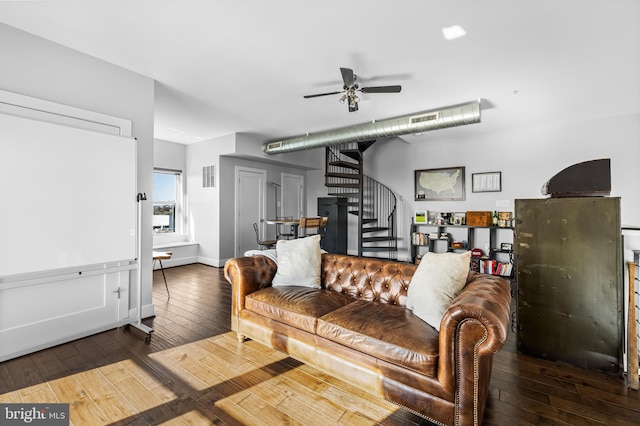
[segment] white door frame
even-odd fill
[[[285,184],[285,180],[290,179],[298,182],[298,199],[297,214],[293,216],[295,220],[296,219],[305,216],[305,205],[304,182],[304,176],[288,173],[281,173],[281,210],[283,217],[285,211],[288,211],[287,194],[288,194],[287,187]]]
[[[234,253],[235,257],[240,257],[244,255],[244,253],[240,253],[239,247],[241,238],[241,231],[247,227],[242,228],[241,218],[243,213],[240,208],[242,200],[240,180],[242,172],[247,172],[260,175],[261,183],[259,189],[259,194],[257,202],[259,215],[257,223],[258,222],[261,235],[264,235],[264,222],[260,221],[260,219],[266,219],[266,194],[267,174],[266,170],[240,166],[235,166],[235,180],[234,211],[235,224],[234,231]]]

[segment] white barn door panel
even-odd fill
[[[59,276],[58,280],[50,278],[28,280],[24,283],[0,284],[0,361],[18,356],[90,334],[109,329],[119,324],[128,322],[129,274],[129,264],[122,267],[112,266],[115,272],[91,271],[70,278],[66,275]]]
[[[130,122],[10,93],[0,91],[0,221],[3,225],[3,234],[0,246],[0,362],[54,345],[129,323],[130,303],[135,304],[138,298],[129,294],[130,279],[138,268],[137,225],[137,149],[135,139],[121,136],[129,132]]]

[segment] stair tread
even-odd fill
[[[389,228],[387,227],[363,227],[363,232],[371,233],[372,232],[380,232],[389,230]]]
[[[371,140],[369,141],[360,142],[358,143],[359,149],[362,153],[363,152],[365,151],[377,141],[375,140]]]
[[[359,162],[361,158],[361,154],[358,150],[354,149],[350,149],[346,150],[340,150],[341,154],[353,159]]]
[[[399,249],[396,247],[387,247],[379,246],[381,247],[373,246],[364,246],[360,249],[364,252],[370,252],[391,251],[396,251]]]
[[[376,237],[364,237],[362,238],[362,242],[373,242],[390,241],[397,240],[397,238],[396,237],[388,236],[380,236]]]
[[[329,192],[328,195],[331,196],[345,197],[354,198],[358,198],[360,197],[360,193],[358,192]]]
[[[333,161],[335,162],[330,162],[329,165],[341,167],[348,168],[356,170],[360,170],[361,169],[361,165],[357,163],[355,163],[344,161]]]
[[[336,187],[341,188],[339,187],[346,188],[359,188],[361,184],[357,183],[325,183],[325,186],[334,188]]]
[[[360,176],[359,173],[343,173],[329,172],[325,174],[325,177],[331,177],[342,178],[359,180]]]

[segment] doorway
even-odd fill
[[[304,210],[303,206],[304,200],[304,176],[285,173],[281,173],[281,217],[298,219],[304,215]]]
[[[257,223],[259,227],[259,231],[261,236],[265,234],[265,226],[264,222],[266,211],[266,205],[265,198],[267,175],[265,170],[236,166],[235,171],[237,184],[235,198],[235,215],[236,219],[235,234],[235,257],[242,257],[246,251],[250,250],[259,249],[256,240],[256,236],[253,227],[253,223]]]

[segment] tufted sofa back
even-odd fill
[[[355,299],[405,306],[409,284],[418,265],[381,259],[366,258],[337,254],[326,253],[322,255],[321,278],[323,288],[349,295]]]

